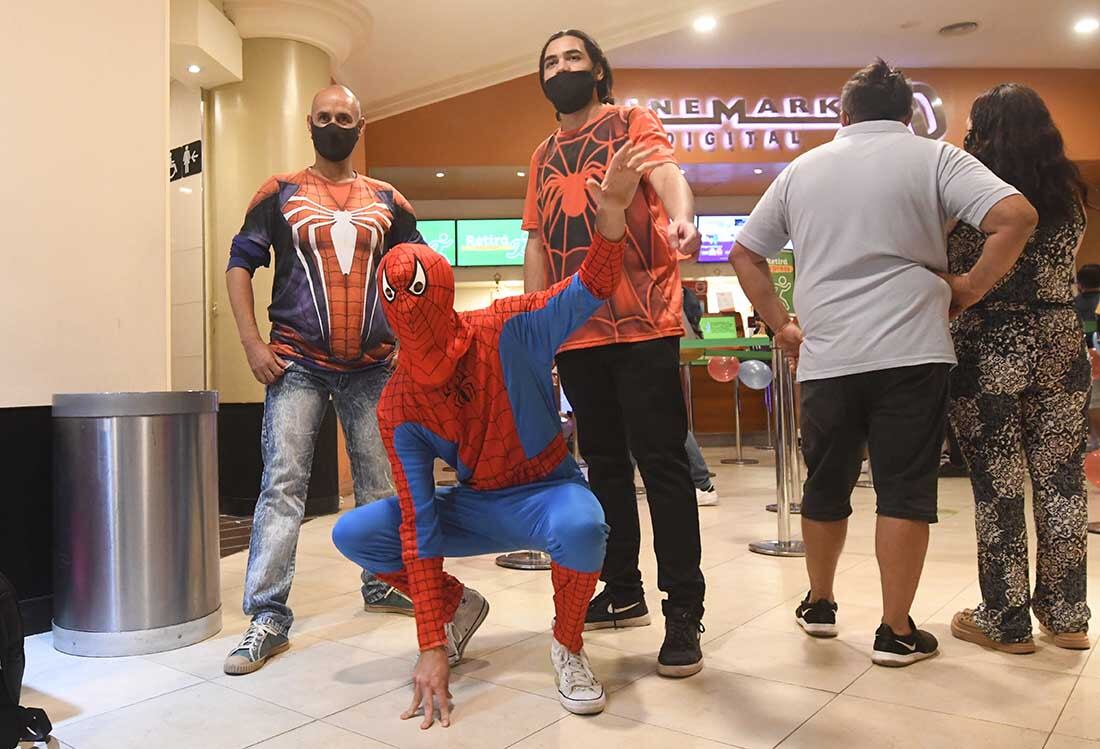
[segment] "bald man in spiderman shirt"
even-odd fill
[[[454,312],[454,276],[446,260],[423,245],[402,244],[394,248],[380,264],[378,281],[385,315],[402,346],[397,370],[381,396],[378,417],[398,492],[398,496],[350,511],[334,526],[333,541],[344,555],[413,599],[421,655],[414,673],[414,697],[405,719],[424,711],[423,729],[432,726],[437,705],[443,727],[450,724],[449,674],[490,609],[482,596],[442,570],[444,557],[470,556],[524,549],[543,549],[551,555],[555,611],[551,657],[562,706],[574,713],[591,714],[604,710],[605,694],[583,650],[584,617],[602,565],[607,528],[599,503],[585,483],[562,438],[551,380],[554,353],[560,344],[613,294],[620,281],[626,225],[625,214],[643,175],[653,168],[650,151],[628,143],[613,157],[601,182],[589,179],[588,188],[597,207],[596,233],[586,259],[574,275],[541,292],[499,300],[487,309],[464,313]],[[459,486],[436,489],[432,467],[438,457],[456,469]]]

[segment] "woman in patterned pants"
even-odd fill
[[[1062,140],[1042,99],[1029,88],[1009,83],[985,92],[973,105],[965,147],[995,173],[1021,191],[1039,211],[1039,226],[1013,270],[985,298],[956,318],[952,327],[959,364],[951,379],[951,420],[970,470],[974,496],[982,603],[954,615],[951,632],[958,638],[1010,653],[1034,653],[1031,610],[1061,648],[1087,649],[1090,612],[1086,600],[1087,496],[1082,470],[1091,372],[1072,298],[1075,258],[1086,225],[1082,207],[1088,192],[1075,165],[1064,156]],[[951,273],[964,274],[976,261],[985,237],[975,228],[959,223],[948,236]],[[1026,473],[1031,476],[1037,543],[1037,576],[1033,595],[1030,590],[1024,486]]]

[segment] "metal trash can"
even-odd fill
[[[67,394],[53,396],[53,463],[55,548],[53,637],[56,650],[80,656],[115,656],[148,654],[187,646],[212,636],[221,630],[216,391],[137,393]]]

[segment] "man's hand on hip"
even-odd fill
[[[265,385],[271,385],[281,377],[288,365],[286,361],[281,359],[272,349],[269,344],[257,339],[243,344],[249,365],[257,381]]]

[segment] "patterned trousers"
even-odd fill
[[[973,615],[978,626],[994,640],[1012,644],[1032,637],[1031,609],[1041,624],[1056,633],[1086,631],[1091,613],[1086,602],[1087,496],[1083,473],[1091,369],[1082,342],[1080,325],[1073,308],[1041,308],[993,303],[964,313],[952,326],[959,363],[951,378],[951,422],[968,465],[974,494],[980,583],[983,600]],[[1025,471],[1030,473],[1037,542],[1037,567],[1034,594],[1030,590],[1027,528],[1025,518]]]

